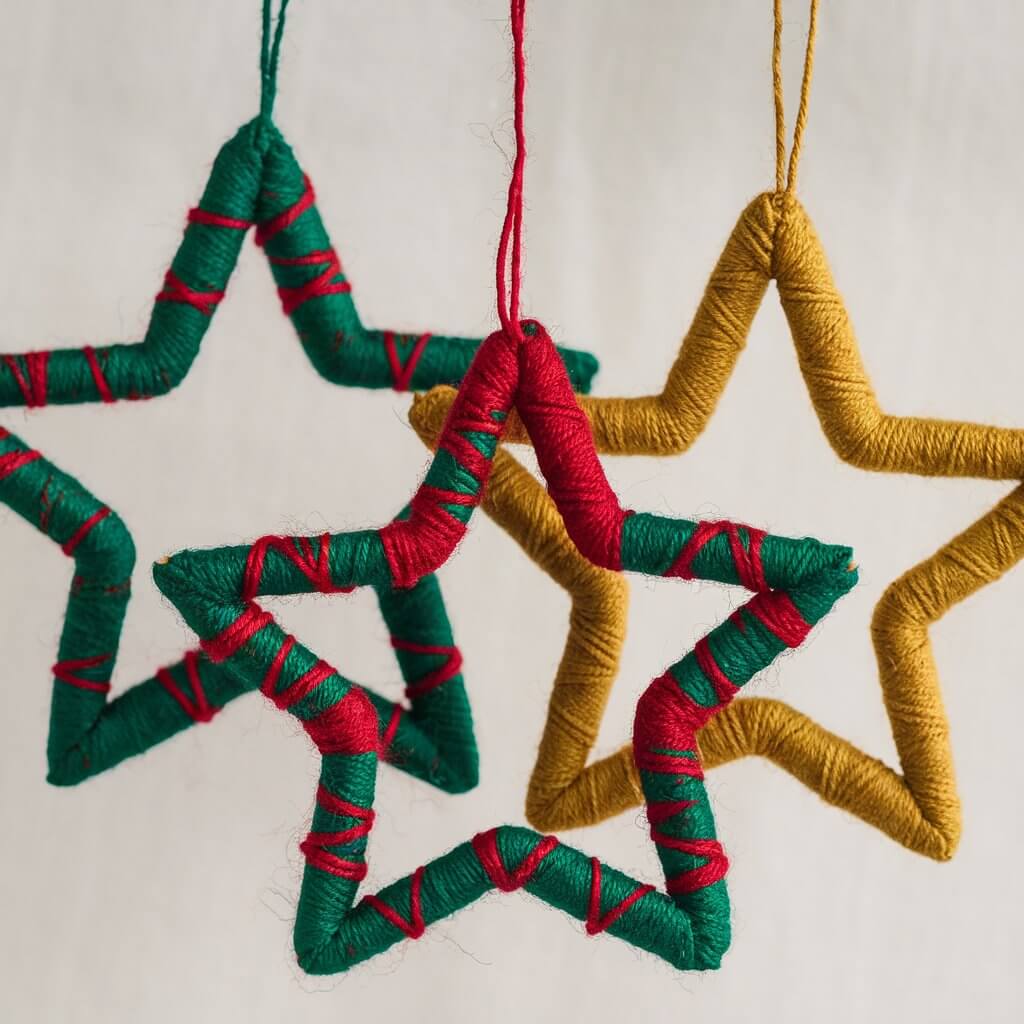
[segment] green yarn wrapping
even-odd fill
[[[410,379],[400,388],[387,355],[387,345],[394,345],[396,360],[407,370],[420,336],[364,328],[349,292],[337,291],[302,303],[289,315],[311,363],[325,379],[341,385],[420,391],[445,382],[457,387],[481,343],[480,339],[431,335],[412,367]],[[265,242],[265,249],[278,289],[298,289],[326,272],[328,255],[335,252],[314,203],[293,222]],[[286,140],[275,130],[265,159],[262,188],[256,211],[258,223],[267,224],[298,204],[307,190],[307,181]],[[590,353],[564,348],[558,349],[576,391],[588,392],[599,363]],[[324,282],[342,288],[348,281],[340,268]],[[314,253],[325,258],[313,263],[304,263]]]
[[[258,118],[241,127],[218,153],[197,211],[193,211],[170,269],[175,278],[199,298],[188,302],[166,282],[158,297],[142,342],[0,355],[0,406],[34,406],[148,398],[163,395],[179,385],[190,370],[236,264],[248,225],[259,222],[264,228],[303,196],[306,181],[287,143],[272,123]],[[350,293],[333,291],[309,296],[290,315],[311,363],[325,379],[343,386],[424,390],[440,383],[459,384],[480,343],[480,339],[430,336],[413,366],[410,362],[420,337],[364,328]],[[267,255],[280,288],[300,288],[322,275],[324,264],[308,260],[311,255],[334,253],[315,205],[309,205],[294,221],[267,239]],[[593,355],[566,349],[561,352],[577,389],[586,392],[599,365]],[[348,287],[340,271],[324,284]],[[217,223],[202,222],[203,215],[219,219]]]
[[[588,934],[606,931],[685,970],[717,968],[730,941],[729,906],[723,875],[725,867],[700,769],[696,731],[760,669],[802,638],[856,582],[848,548],[745,532],[738,547],[707,540],[692,561],[693,577],[736,581],[750,572],[734,563],[762,554],[764,575],[782,589],[761,591],[646,690],[638,705],[633,740],[652,828],[670,892],[660,892],[530,829],[505,826],[481,834],[356,904],[372,824],[376,771],[377,715],[352,684],[299,643],[294,643],[252,598],[391,581],[388,563],[377,531],[363,531],[330,538],[327,578],[314,582],[288,557],[272,547],[262,562],[258,587],[247,589],[253,548],[243,546],[183,551],[153,568],[154,579],[218,664],[298,718],[321,753],[321,770],[311,831],[301,848],[307,857],[293,936],[299,963],[308,973],[339,973],[424,930],[495,888],[520,888],[585,923]],[[673,523],[675,555],[693,539],[695,524]],[[637,563],[665,555],[656,542],[644,556],[623,539]],[[295,549],[310,547],[313,538],[291,538]],[[649,529],[669,528],[667,519]]]
[[[75,564],[55,670],[47,751],[50,783],[72,786],[143,752],[213,714],[252,687],[196,651],[108,702],[109,684],[116,660],[136,555],[131,536],[121,519],[77,482],[15,436],[0,427],[0,500],[73,556]],[[412,694],[408,708],[371,693],[378,715],[381,736],[392,726],[386,757],[399,769],[449,792],[463,792],[477,784],[478,758],[469,703],[437,577],[428,576],[408,592],[377,591],[383,617],[396,646],[401,674]],[[422,694],[416,692],[441,672],[443,677]]]

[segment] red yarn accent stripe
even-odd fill
[[[304,192],[297,202],[271,219],[258,226],[255,235],[256,245],[263,246],[273,237],[291,225],[308,209],[315,203],[315,193],[311,182],[308,176],[303,175]]]
[[[196,207],[188,210],[187,222],[230,229],[234,229],[246,231],[252,226],[252,222],[222,215]]]
[[[50,351],[28,352],[23,356],[28,376],[22,373],[17,357],[4,354],[3,359],[14,377],[21,391],[27,407],[31,408],[45,406],[47,402],[47,366],[50,355]]]
[[[741,584],[750,591],[762,592],[768,589],[761,558],[761,547],[765,535],[764,531],[747,526],[743,527],[747,531],[749,548],[744,548],[738,527],[734,524],[730,524],[729,535],[730,548]]]
[[[589,422],[577,401],[563,363],[542,326],[534,324],[534,335],[523,342],[519,353],[521,380],[516,405],[521,418],[535,445],[538,462],[549,492],[562,515],[568,533],[578,549],[588,560],[601,567],[618,571],[622,569],[621,552],[622,529],[628,514],[621,506],[608,481],[597,455]]]
[[[378,531],[390,569],[394,586],[401,589],[411,587],[445,561],[467,531],[465,525],[439,506],[432,497],[436,490],[421,485],[410,504],[412,514],[409,520],[392,522]]]
[[[592,875],[588,911],[585,927],[588,935],[595,935],[604,931],[624,914],[631,906],[648,893],[654,890],[653,885],[641,885],[603,915],[600,914],[602,881],[601,880],[602,865],[598,858],[592,856],[591,861]]]
[[[300,850],[306,858],[308,864],[325,872],[352,881],[359,882],[365,878],[368,870],[365,863],[343,859],[329,852],[307,839],[300,844]]]
[[[787,593],[780,591],[770,591],[757,594],[743,607],[756,618],[774,635],[788,647],[793,648],[799,646],[809,634],[811,627]]]
[[[733,558],[741,584],[748,589],[760,592],[768,589],[764,574],[761,556],[761,547],[765,535],[764,531],[744,526],[749,538],[749,550],[744,548],[737,524],[726,521],[707,522],[703,521],[697,523],[693,532],[670,569],[666,572],[666,576],[693,580],[692,563],[705,545],[720,534],[727,533]]]
[[[281,287],[277,289],[281,300],[284,313],[289,316],[300,306],[311,299],[332,294],[351,292],[351,284],[346,280],[333,283],[332,278],[343,274],[339,258],[333,249],[317,251],[298,257],[271,257],[271,263],[288,266],[326,265],[325,269],[311,280],[295,287]]]
[[[704,777],[702,766],[699,759],[681,756],[634,749],[634,759],[639,769],[657,773],[682,775],[699,779]]]
[[[555,836],[544,836],[538,844],[515,870],[509,873],[504,864],[497,843],[497,829],[493,829],[475,835],[472,840],[472,846],[485,872],[495,887],[504,892],[513,892],[529,882],[540,864],[559,843]]]
[[[99,666],[113,657],[108,653],[79,659],[75,659],[56,663],[51,670],[57,680],[84,690],[100,693],[107,693],[111,688],[109,683],[101,683],[81,678],[74,674],[75,671]]]
[[[425,922],[422,914],[421,891],[425,867],[421,866],[416,869],[411,879],[409,900],[410,904],[409,920],[405,919],[392,907],[380,899],[377,895],[369,894],[363,897],[362,901],[372,907],[383,917],[411,939],[417,939],[425,933]]]
[[[393,389],[400,392],[410,390],[412,377],[416,367],[431,337],[431,333],[424,333],[418,339],[404,367],[400,360],[397,349],[394,332],[385,331],[383,337],[385,347],[393,378]]]
[[[210,722],[219,709],[210,705],[203,689],[198,666],[198,652],[189,650],[184,657],[184,665],[189,681],[194,699],[190,697],[181,690],[166,667],[157,670],[156,677],[159,682],[193,721],[199,723]]]
[[[115,399],[98,361],[94,348],[90,346],[84,346],[82,352],[89,366],[95,385],[104,404],[114,403]]]
[[[224,297],[224,291],[209,291],[203,292],[192,289],[178,278],[172,270],[168,270],[165,275],[164,288],[156,297],[157,303],[162,301],[187,304],[191,306],[208,317],[212,315],[216,307]]]
[[[651,825],[660,824],[679,813],[695,805],[697,801],[691,800],[681,800],[677,801],[654,801],[647,803],[646,812],[648,820]]]
[[[658,751],[695,751],[697,731],[718,709],[701,707],[687,694],[683,692],[671,672],[666,672],[649,686],[639,699],[634,722],[634,757],[639,768],[653,772],[672,773],[701,778],[703,774],[699,759],[664,753]]]
[[[375,813],[372,808],[365,808],[351,803],[334,794],[320,783],[317,788],[316,801],[324,810],[339,816],[347,816],[367,821],[372,825],[375,818]]]
[[[699,667],[704,675],[712,684],[718,700],[721,705],[727,704],[732,699],[739,689],[720,668],[711,650],[707,637],[702,637],[696,644],[694,648],[694,655]]]
[[[4,479],[26,465],[42,457],[40,452],[35,450],[13,451],[0,455],[0,480]]]
[[[708,858],[708,864],[688,870],[667,879],[666,889],[669,894],[686,894],[711,885],[723,879],[728,871],[729,863],[720,843],[716,840],[699,839],[689,840],[673,839],[652,830],[651,836],[654,842],[690,855]]]
[[[215,637],[200,640],[200,646],[214,664],[221,662],[233,655],[272,620],[272,616],[251,601],[238,618]]]
[[[381,737],[379,748],[383,756],[387,756],[399,726],[402,714],[404,709],[401,705],[396,703],[393,707],[388,723]]]
[[[319,686],[328,678],[336,673],[332,666],[321,660],[282,691],[270,693],[269,697],[279,709],[288,710]]]
[[[266,556],[269,550],[275,550],[294,564],[310,582],[314,591],[322,593],[346,593],[352,591],[352,587],[340,587],[334,584],[331,578],[329,560],[331,535],[326,532],[319,537],[319,550],[315,555],[311,539],[306,537],[292,538],[271,535],[259,539],[250,548],[243,576],[242,600],[250,600],[259,593]]]
[[[322,754],[359,755],[372,752],[376,753],[379,747],[377,718],[375,710],[364,692],[358,686],[352,686],[345,696],[316,717],[302,722],[304,729]]]
[[[92,529],[111,514],[111,509],[104,507],[94,513],[81,524],[72,536],[62,547],[62,552],[68,556],[72,556],[77,548]]]
[[[453,678],[460,672],[463,661],[460,650],[454,646],[423,645],[391,636],[391,644],[394,649],[422,655],[443,655],[447,659],[444,665],[417,680],[406,688],[406,694],[411,700],[420,697]]]
[[[295,638],[289,634],[284,639],[265,675],[260,688],[265,695],[273,699],[275,688],[285,661],[295,643]]]
[[[672,566],[665,573],[665,577],[676,577],[688,580],[693,579],[692,564],[698,553],[710,540],[724,532],[727,527],[726,522],[716,522],[698,521],[689,539],[684,545]]]

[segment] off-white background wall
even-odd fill
[[[682,975],[608,937],[584,940],[580,925],[522,895],[490,898],[344,978],[305,979],[292,964],[290,934],[317,762],[289,719],[250,696],[215,720],[72,792],[43,783],[49,680],[71,566],[25,522],[0,512],[2,677],[0,692],[0,1017],[9,1022],[634,1020],[662,1021],[1005,1021],[1019,1018],[1023,880],[1019,867],[1024,573],[1012,574],[953,612],[932,632],[952,726],[965,819],[964,841],[953,864],[933,865],[822,803],[769,764],[752,761],[715,772],[709,783],[731,867],[736,943],[717,975]],[[883,405],[894,411],[1024,425],[1019,327],[1024,11],[1015,2],[825,2],[801,193],[822,237]],[[530,1],[527,311],[602,358],[598,394],[636,394],[659,388],[729,230],[749,197],[772,183],[768,0]],[[218,146],[257,106],[258,0],[72,2],[4,3],[0,36],[0,349],[135,340]],[[249,244],[193,371],[174,395],[148,404],[2,411],[0,418],[121,512],[136,537],[140,564],[114,683],[117,691],[176,657],[193,640],[149,580],[149,564],[172,549],[237,542],[270,532],[382,524],[408,496],[426,457],[406,422],[407,396],[339,390],[318,379],[301,354],[259,253]],[[492,267],[506,181],[510,86],[505,0],[295,0],[284,47],[277,121],[318,186],[320,206],[370,325],[484,334],[493,327]],[[863,581],[809,644],[751,688],[785,698],[880,757],[894,758],[866,626],[884,585],[992,506],[1010,484],[870,476],[838,463],[817,427],[773,288],[712,427],[685,459],[607,459],[611,480],[631,507],[734,516],[786,534],[809,533],[855,545]],[[369,883],[377,888],[489,824],[521,821],[525,786],[566,627],[568,599],[483,515],[441,578],[466,664],[484,764],[478,791],[450,799],[386,768],[381,772]],[[606,754],[625,739],[636,695],[739,598],[725,589],[634,579],[629,641],[599,747]],[[282,601],[283,622],[346,673],[399,694],[396,670],[371,595]],[[639,812],[565,838],[646,880],[660,876]],[[794,103],[807,9],[789,0],[785,36],[789,95]]]

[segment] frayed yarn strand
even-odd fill
[[[792,193],[796,186],[797,171],[806,125],[810,90],[813,73],[814,52],[817,28],[818,0],[811,0],[805,56],[798,109],[787,171],[786,166],[786,140],[782,67],[783,0],[774,0],[773,11],[774,28],[773,33],[772,62],[775,126],[776,172],[776,193]]]

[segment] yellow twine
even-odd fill
[[[1018,487],[970,527],[891,585],[877,604],[871,625],[881,687],[903,775],[781,701],[762,698],[739,699],[719,713],[699,735],[701,754],[707,769],[747,756],[765,756],[829,803],[854,815],[910,849],[937,860],[950,859],[959,843],[961,820],[946,717],[927,628],[954,605],[999,577],[1024,557],[1024,486]],[[540,484],[505,451],[499,450],[484,504],[485,511],[513,537],[531,559],[569,593],[572,602],[569,633],[550,697],[548,716],[527,795],[527,818],[536,829],[555,831],[592,824],[643,803],[639,779],[630,747],[587,765],[617,671],[625,633],[628,599],[624,577],[586,562],[569,539],[556,507]],[[425,443],[434,446],[455,392],[441,386],[415,399],[409,418]]]

